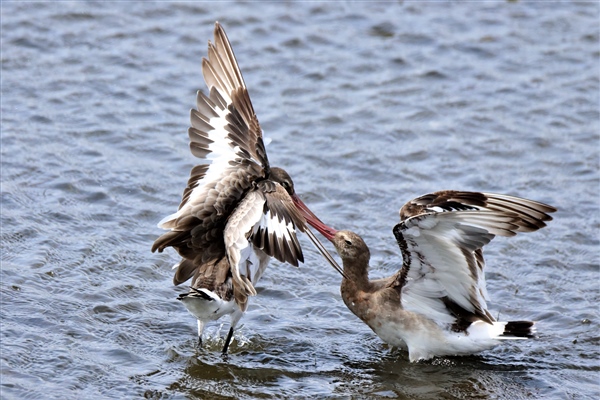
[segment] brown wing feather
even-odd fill
[[[216,22],[214,33],[214,43],[208,43],[208,57],[202,60],[202,72],[209,91],[208,96],[199,92],[197,96],[197,110],[191,110],[189,134],[191,151],[195,156],[206,159],[212,156],[215,161],[197,166],[192,169],[178,212],[166,218],[160,226],[171,230],[158,238],[153,244],[152,251],[162,251],[167,247],[173,247],[183,258],[175,274],[174,281],[178,285],[193,276],[199,277],[201,273],[206,274],[213,260],[227,258],[223,232],[230,216],[251,188],[268,176],[270,169],[262,137],[262,132],[231,45],[221,25]],[[277,253],[298,257],[294,247]]]
[[[551,221],[552,217],[548,213],[556,212],[556,208],[546,204],[527,199],[512,196],[490,193],[461,191],[445,190],[423,195],[406,203],[400,210],[400,219],[405,220],[411,217],[429,212],[444,211],[489,210],[516,213],[520,219],[517,223],[519,232],[531,232],[546,226],[546,222]]]
[[[266,201],[265,206],[265,212],[268,210],[273,218],[277,218],[278,221],[285,226],[291,226],[291,229],[287,231],[290,235],[287,239],[276,232],[271,232],[264,226],[258,227],[252,238],[254,245],[262,249],[267,255],[274,257],[282,262],[287,262],[295,266],[304,261],[302,250],[296,234],[295,230],[304,231],[306,228],[306,222],[304,218],[297,209],[289,195],[281,185],[271,182],[261,182],[259,186],[265,194]]]

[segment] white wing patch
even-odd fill
[[[291,221],[286,224],[283,219],[267,210],[267,212],[263,214],[258,224],[255,225],[253,229],[253,235],[258,233],[261,230],[265,230],[269,236],[273,236],[278,239],[281,239],[287,243],[293,242],[296,231],[294,224]],[[281,243],[281,240],[277,241]]]
[[[394,231],[398,230],[406,246],[404,258],[410,260],[406,283],[402,290],[402,301],[407,310],[422,314],[438,322],[452,322],[453,318],[441,299],[447,297],[464,309],[470,312],[483,312],[487,311],[485,281],[474,254],[475,250],[480,249],[497,235],[512,236],[517,226],[511,223],[515,219],[512,214],[484,211],[464,211],[425,214],[410,218],[398,224]]]
[[[197,182],[187,201],[177,212],[166,217],[158,223],[159,227],[168,229],[169,222],[173,221],[183,215],[188,215],[195,205],[203,203],[209,191],[214,185],[232,172],[236,170],[235,161],[241,158],[239,146],[232,142],[229,137],[229,132],[226,128],[229,124],[227,117],[231,114],[224,103],[224,99],[220,98],[214,89],[209,99],[199,91],[197,95],[198,111],[191,110],[191,120],[192,126],[189,130],[191,144],[200,143],[202,148],[197,154],[203,154],[202,158],[209,166],[203,178]],[[260,162],[252,157],[252,161],[260,166]]]

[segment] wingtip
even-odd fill
[[[214,35],[215,40],[216,42],[216,38],[220,36],[226,37],[225,31],[220,22],[216,21],[215,20]]]

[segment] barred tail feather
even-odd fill
[[[533,321],[510,321],[506,323],[503,334],[499,336],[500,339],[519,338],[533,338],[536,330]]]
[[[469,338],[476,341],[493,339],[494,340],[522,340],[534,337],[535,328],[534,327],[534,322],[529,321],[494,322],[491,324],[481,320],[475,322],[470,325],[466,332]]]

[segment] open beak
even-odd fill
[[[326,225],[306,206],[295,193],[292,197],[293,202],[297,208],[305,218],[308,223],[329,240],[330,240],[331,242],[337,231],[334,229]],[[344,273],[342,268],[337,263],[323,245],[307,226],[305,232],[317,249],[325,258],[330,264],[336,270],[345,278],[347,278]]]
[[[293,202],[297,208],[303,215],[308,223],[329,240],[332,241],[337,231],[334,229],[326,225],[308,208],[295,193],[292,197]]]
[[[329,252],[325,249],[321,243],[308,227],[305,232],[309,238],[322,255],[325,257],[332,267],[338,271],[346,280],[348,278],[344,273],[342,268],[338,265]]]

